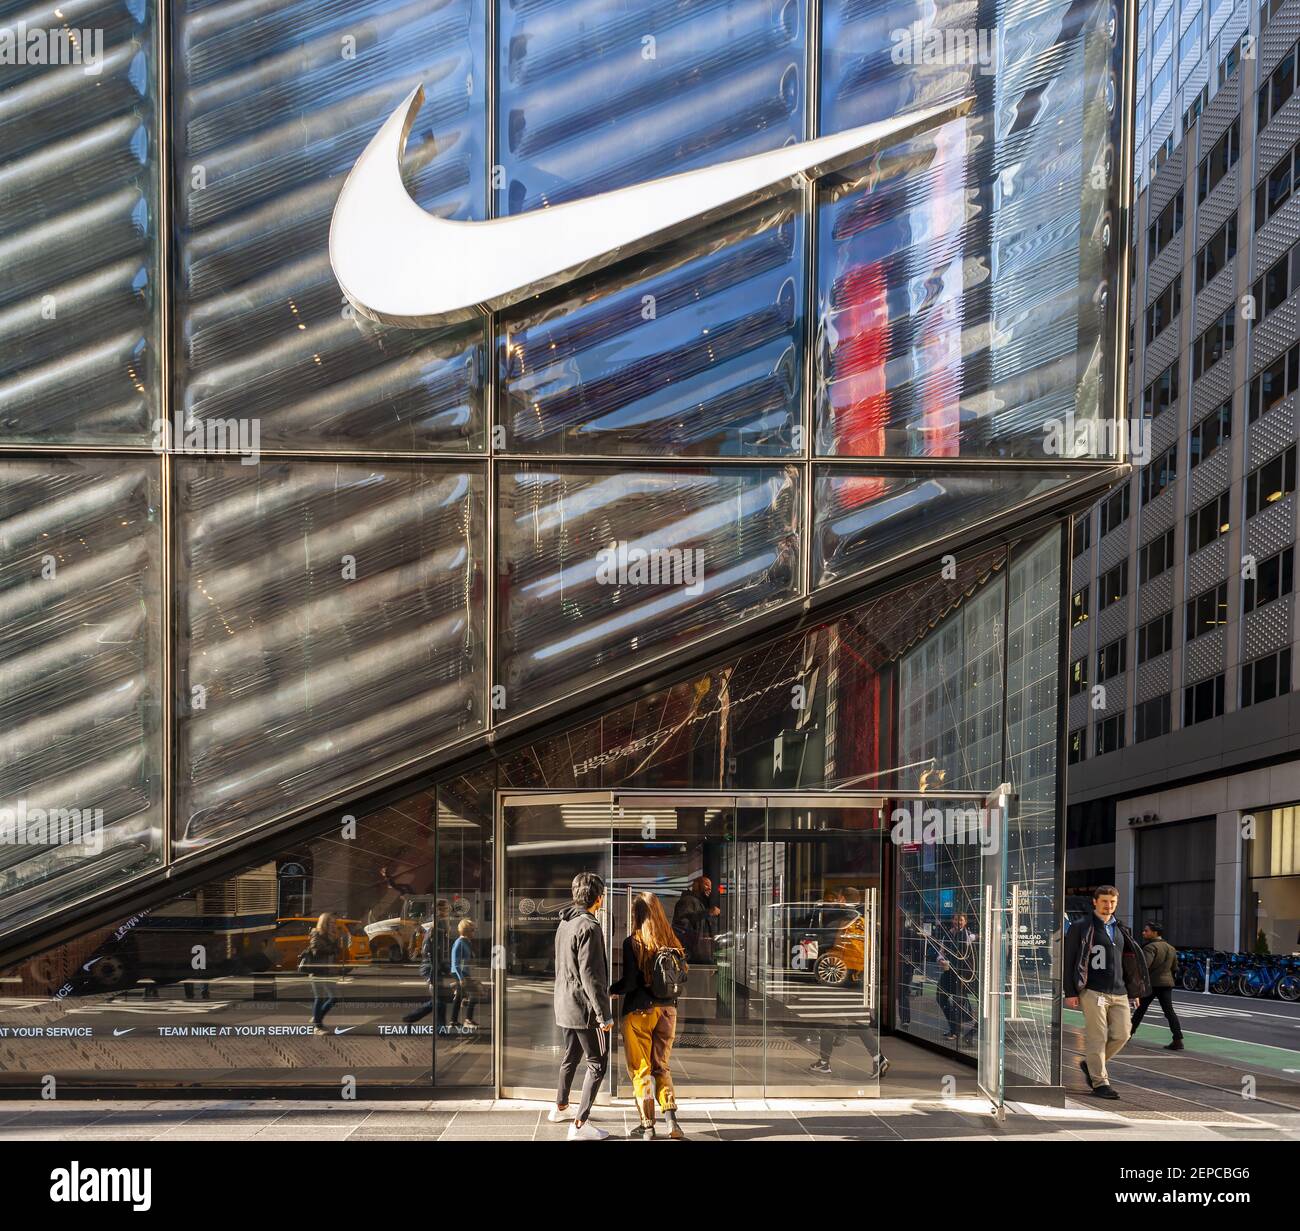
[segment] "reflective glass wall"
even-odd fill
[[[104,34],[102,61],[23,66],[0,88],[0,260],[11,275],[0,289],[0,540],[26,545],[1,582],[15,606],[5,661],[18,687],[4,707],[0,798],[38,808],[103,810],[104,843],[39,842],[6,855],[0,934],[102,888],[407,775],[541,717],[580,710],[588,688],[610,696],[625,672],[651,673],[686,647],[864,580],[1101,481],[1120,453],[1122,258],[1126,18],[1110,5],[989,1],[964,10],[826,0],[539,4],[517,0],[303,0],[271,5],[191,0],[170,6],[107,2],[83,18]],[[468,326],[410,331],[370,325],[344,301],[329,267],[328,220],[345,175],[381,122],[417,83],[426,93],[405,148],[403,178],[421,208],[462,221],[501,217],[963,98],[970,111],[833,176],[736,212],[657,250]],[[103,524],[60,545],[59,537],[97,515]],[[49,24],[70,28],[82,17],[58,9]]]
[[[554,915],[576,870],[602,869],[621,896],[608,907],[612,962],[627,931],[626,893],[645,889],[661,895],[697,966],[680,1019],[682,1092],[872,1094],[890,1030],[971,1055],[989,908],[1016,909],[1015,1011],[1007,1025],[1007,1068],[1022,1086],[1059,1085],[1051,962],[1063,837],[1057,696],[1064,663],[1059,605],[1065,541],[1059,524],[1032,540],[958,553],[955,570],[875,592],[836,618],[711,661],[672,683],[516,746],[456,775],[418,782],[261,850],[240,869],[1,971],[7,1032],[0,1036],[0,1084],[32,1088],[47,1075],[74,1088],[189,1085],[230,1090],[273,1085],[374,1090],[545,1085],[557,1063],[552,1015]],[[1008,829],[1008,895],[998,904],[984,899],[978,835],[898,829],[914,804],[947,808],[951,791],[984,792],[1006,779],[1019,799]],[[610,802],[609,791],[642,788],[661,795],[647,813]],[[728,807],[665,792],[745,793]],[[311,955],[313,928],[334,937],[329,961]]]

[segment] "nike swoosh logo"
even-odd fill
[[[409,133],[425,96],[418,86],[380,128],[350,172],[334,208],[330,236],[330,259],[336,277],[349,302],[366,318],[389,325],[423,327],[462,320],[505,307],[646,250],[752,203],[784,192],[793,180],[812,180],[968,113],[972,99],[911,112],[886,121],[518,215],[478,222],[456,222],[432,216],[412,200],[401,179],[401,160]]]
[[[113,1028],[113,1037],[119,1037],[131,1033],[136,1028],[127,1028],[123,1029]]]
[[[356,1026],[353,1027],[342,1028],[336,1027],[334,1029],[334,1034],[339,1036],[357,1028]]]
[[[83,971],[89,971],[93,965],[103,959],[99,957],[96,957],[82,966]]]

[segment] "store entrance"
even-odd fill
[[[609,887],[601,914],[613,981],[620,976],[633,896],[646,891],[657,895],[686,953],[691,973],[681,1002],[671,1066],[676,1091],[683,1097],[865,1096],[878,1093],[882,844],[887,833],[883,798],[858,794],[782,793],[759,794],[584,792],[564,794],[501,794],[498,799],[498,883],[503,899],[494,939],[499,1083],[502,1096],[552,1098],[562,1041],[553,1019],[554,936],[575,873],[596,871]],[[621,1039],[615,1030],[605,1098],[630,1095]]]

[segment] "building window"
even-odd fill
[[[1164,208],[1156,220],[1149,226],[1148,244],[1149,260],[1153,260],[1160,252],[1164,250],[1181,229],[1183,224],[1183,213],[1184,195],[1181,188],[1175,196]]]
[[[1127,560],[1116,565],[1099,578],[1099,611],[1104,610],[1128,594],[1128,564]]]
[[[1097,651],[1097,665],[1096,682],[1103,683],[1126,670],[1127,660],[1127,637],[1123,635]]]
[[[1243,582],[1243,614],[1247,614],[1293,591],[1293,548],[1289,547],[1257,564],[1254,577],[1246,577]]]
[[[1230,351],[1234,344],[1235,317],[1233,308],[1229,308],[1222,316],[1209,326],[1193,344],[1193,380],[1198,379]]]
[[[1167,693],[1138,704],[1134,712],[1134,744],[1167,734],[1171,728],[1171,695]]]
[[[1140,480],[1140,504],[1144,506],[1161,494],[1176,479],[1176,446],[1172,446],[1150,463],[1142,470]]]
[[[1235,213],[1215,234],[1197,255],[1195,267],[1195,285],[1198,292],[1232,261],[1237,251],[1237,223]]]
[[[1071,663],[1070,674],[1069,695],[1074,696],[1086,691],[1088,684],[1087,656],[1075,660]]]
[[[1253,423],[1276,405],[1285,397],[1295,392],[1300,383],[1300,343],[1280,356],[1267,368],[1252,379],[1250,386],[1248,409],[1248,422]]]
[[[1169,611],[1142,625],[1137,632],[1138,664],[1144,663],[1169,651],[1172,647],[1172,628],[1173,612]]]
[[[1095,725],[1094,746],[1096,757],[1124,748],[1125,733],[1123,712],[1098,721]]]
[[[1148,386],[1143,396],[1143,415],[1148,418],[1154,418],[1177,401],[1179,393],[1179,363],[1176,361]]]
[[[1285,205],[1294,191],[1296,182],[1295,165],[1300,149],[1293,147],[1277,161],[1267,175],[1258,185],[1255,191],[1255,229],[1259,229]]]
[[[1296,447],[1292,445],[1248,475],[1245,486],[1245,517],[1249,519],[1268,506],[1296,489]]]
[[[1229,494],[1225,492],[1207,502],[1188,517],[1187,544],[1187,552],[1189,556],[1216,540],[1230,529],[1229,510]]]
[[[1162,573],[1173,565],[1174,539],[1174,532],[1171,528],[1141,548],[1139,552],[1139,584],[1143,584]]]
[[[1228,51],[1218,66],[1218,84],[1221,89],[1228,79],[1236,70],[1240,61],[1240,40]]]
[[[1296,245],[1291,251],[1274,263],[1252,287],[1252,293],[1255,303],[1256,325],[1284,304],[1291,294],[1300,284],[1300,245]]]
[[[1089,617],[1089,586],[1086,585],[1073,593],[1071,601],[1071,627],[1077,627],[1085,622]]]
[[[1232,419],[1232,404],[1230,399],[1223,403],[1214,411],[1199,422],[1191,431],[1189,439],[1189,469],[1193,469],[1212,454],[1220,445],[1231,437]]]
[[[1227,623],[1227,586],[1225,581],[1188,601],[1186,605],[1185,640],[1189,643],[1206,633],[1210,632]]]
[[[1146,311],[1146,341],[1149,345],[1179,314],[1181,307],[1181,274],[1166,287],[1148,307]]]
[[[1231,125],[1215,144],[1208,155],[1200,163],[1198,177],[1198,203],[1203,202],[1237,161],[1240,153],[1239,130],[1240,119],[1234,119]]]
[[[1123,485],[1101,503],[1099,535],[1103,538],[1111,531],[1121,526],[1130,514],[1130,489],[1126,480]]]
[[[1257,138],[1266,125],[1277,113],[1291,96],[1295,88],[1296,52],[1293,47],[1260,88],[1257,95]]]
[[[1072,541],[1073,558],[1077,559],[1085,553],[1091,546],[1091,510],[1079,515],[1074,519]]]
[[[1086,759],[1086,728],[1073,730],[1069,732],[1067,747],[1067,764],[1076,764]]]
[[[1291,649],[1287,648],[1242,665],[1241,673],[1241,698],[1240,703],[1243,708],[1258,703],[1264,702],[1289,692],[1291,688]]]
[[[1207,720],[1221,716],[1224,711],[1224,675],[1220,674],[1184,689],[1183,727],[1188,727]]]

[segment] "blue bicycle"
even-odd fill
[[[1300,1001],[1300,964],[1292,957],[1256,958],[1247,969],[1237,975],[1237,990],[1243,997],[1256,998],[1272,994],[1280,999],[1290,1002]]]

